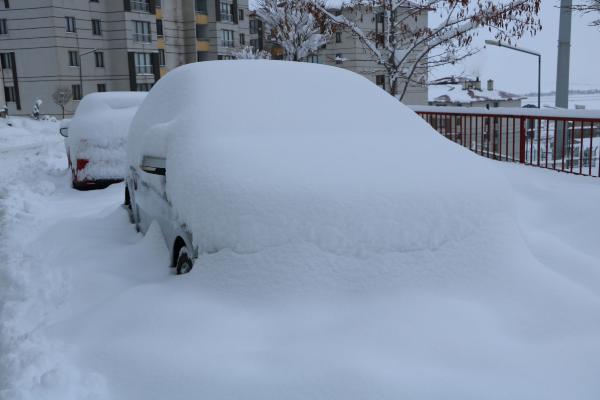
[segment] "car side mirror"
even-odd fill
[[[63,127],[59,129],[59,131],[60,135],[66,138],[67,136],[68,138],[68,127]]]
[[[147,173],[164,176],[166,173],[166,159],[158,157],[150,156],[143,156],[142,162],[140,166],[141,170]]]

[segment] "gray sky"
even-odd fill
[[[437,70],[432,73],[432,78],[444,76],[453,71],[458,73],[462,71],[477,76],[484,80],[491,78],[496,81],[496,88],[519,93],[532,92],[537,91],[537,57],[493,46],[488,46],[478,54],[463,61],[461,65]],[[583,89],[600,88],[600,28],[587,26],[593,17],[589,15],[583,16],[574,12],[572,23],[572,37],[570,79],[571,89]],[[555,90],[557,47],[559,16],[559,1],[551,0],[543,0],[540,15],[543,30],[534,37],[527,36],[520,40],[516,45],[540,52],[542,56],[542,91]],[[485,39],[491,38],[483,31],[475,41],[475,45],[483,47]]]

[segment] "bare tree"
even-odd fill
[[[528,33],[535,34],[542,28],[537,17],[541,0],[507,0],[503,1],[481,0],[352,0],[346,7],[353,11],[350,15],[361,17],[373,14],[382,27],[380,31],[364,32],[354,18],[334,14],[318,3],[313,3],[320,13],[332,21],[334,25],[351,31],[363,44],[366,50],[383,69],[390,83],[388,92],[402,100],[410,84],[425,84],[428,70],[442,65],[453,64],[477,52],[472,46],[473,39],[483,28],[493,33],[497,39],[511,43]],[[440,22],[433,27],[418,23],[419,17],[427,13],[435,15]]]
[[[596,13],[600,15],[600,0],[588,0],[584,3],[575,5],[572,7],[576,10],[586,14],[589,13]],[[600,27],[600,17],[592,21],[590,25],[593,26]]]
[[[321,14],[315,12],[315,6],[325,7],[319,0],[260,0],[256,11],[266,26],[267,31],[273,41],[280,45],[283,49],[287,60],[299,61],[303,60],[309,55],[313,53],[326,43],[331,35],[331,22]]]
[[[62,117],[64,120],[65,112],[65,106],[72,98],[72,94],[71,90],[67,87],[59,87],[53,92],[52,96],[54,103],[61,107],[62,111]]]
[[[256,50],[250,46],[246,46],[240,50],[232,53],[233,56],[237,59],[270,59],[271,55],[267,51],[261,50]]]

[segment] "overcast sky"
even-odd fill
[[[462,62],[460,66],[454,67],[454,73],[463,71],[470,75],[479,76],[482,80],[495,79],[497,89],[520,93],[533,92],[537,91],[537,57],[493,46],[488,46],[478,54]],[[600,88],[600,28],[588,26],[593,16],[582,16],[577,13],[573,13],[572,28],[570,83],[571,89],[583,89]],[[534,37],[527,36],[520,40],[517,45],[522,47],[540,52],[542,56],[542,92],[555,90],[557,48],[559,17],[559,1],[551,0],[542,0],[542,6],[540,16],[543,30]],[[432,78],[444,76],[450,73],[448,69],[432,71]],[[491,38],[483,33],[476,39],[475,44],[483,47],[485,39]]]

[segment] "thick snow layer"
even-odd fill
[[[146,92],[107,92],[87,94],[77,108],[76,112],[69,125],[69,136],[66,140],[69,148],[72,165],[76,165],[78,159],[86,159],[90,161],[83,170],[78,172],[79,180],[92,179],[122,179],[125,175],[127,168],[125,148],[130,123],[137,109],[146,96]]]
[[[262,61],[201,62],[178,68],[157,83],[136,115],[130,133],[131,165],[138,164],[142,154],[155,155],[167,154],[167,190],[169,198],[180,219],[191,231],[201,254],[226,249],[245,254],[288,244],[310,243],[327,252],[360,257],[375,253],[433,250],[463,240],[509,216],[506,182],[488,162],[444,139],[412,111],[358,75],[338,68],[305,63]],[[281,96],[277,93],[283,85],[292,96]]]
[[[54,118],[46,119],[41,121],[20,117],[11,117],[7,118],[0,118],[0,158],[2,153],[20,148],[37,147],[48,141],[54,141],[58,132],[59,123]]]
[[[156,224],[143,236],[136,233],[121,205],[123,184],[100,191],[80,192],[71,190],[60,135],[52,142],[40,131],[38,147],[14,149],[0,156],[0,398],[5,399],[251,399],[560,399],[595,400],[600,398],[600,248],[597,244],[600,188],[598,180],[487,160],[472,166],[492,175],[477,189],[497,194],[496,185],[505,190],[503,213],[459,240],[450,240],[436,247],[396,252],[372,252],[359,257],[327,251],[310,242],[284,244],[245,254],[227,249],[202,256],[189,275],[169,275],[168,254]],[[437,203],[430,199],[421,202],[444,225],[462,211],[449,201],[445,214],[438,213]],[[423,214],[406,215],[407,230],[417,226]],[[457,182],[456,199],[472,194]],[[424,168],[432,160],[423,158],[414,171]],[[409,167],[392,173],[409,176]],[[489,208],[473,203],[475,211]]]

